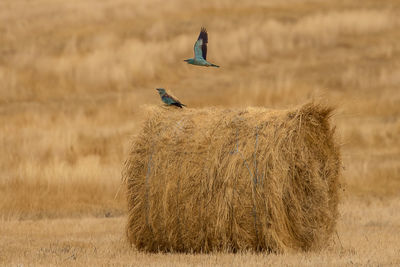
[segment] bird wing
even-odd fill
[[[198,59],[202,58],[205,60],[206,60],[207,52],[208,34],[206,29],[202,27],[198,38],[194,46],[194,48],[195,58],[199,58]]]
[[[170,95],[166,93],[164,96],[169,99],[173,101],[173,102],[169,104],[171,104],[176,103],[181,104],[180,101],[179,101]]]

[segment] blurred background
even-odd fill
[[[53,0],[1,0],[0,5],[0,216],[4,219],[29,219],[92,216],[115,216],[126,213],[125,197],[121,188],[121,171],[133,136],[139,132],[145,116],[145,105],[162,105],[155,87],[163,87],[172,92],[191,109],[213,106],[239,108],[258,106],[281,109],[297,106],[313,99],[337,107],[333,119],[342,146],[345,190],[344,198],[357,198],[368,201],[391,199],[400,193],[400,60],[400,1],[394,0],[268,0],[233,1],[135,0],[73,0],[69,1]],[[209,35],[207,60],[222,67],[218,69],[187,65],[183,60],[193,56],[193,47],[202,26],[207,28]]]

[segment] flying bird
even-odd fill
[[[161,88],[156,88],[156,89],[160,95],[161,99],[165,104],[169,106],[173,105],[178,107],[181,108],[183,107],[181,106],[186,106],[179,101],[173,98],[173,97],[166,93],[165,89]]]
[[[207,52],[208,34],[206,29],[202,27],[198,38],[194,45],[194,58],[192,58],[184,60],[185,61],[189,64],[190,64],[209,67],[209,66],[216,67],[220,67],[207,61],[206,60]]]

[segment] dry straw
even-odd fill
[[[248,108],[243,110],[210,108],[177,110],[154,107],[140,134],[135,139],[123,175],[127,187],[129,214],[127,229],[128,240],[139,249],[150,252],[165,251],[189,252],[232,251],[260,251],[283,252],[290,250],[308,250],[318,248],[327,243],[334,230],[337,216],[340,158],[339,148],[334,138],[334,132],[329,123],[331,108],[311,103],[294,110],[273,111],[262,108]]]

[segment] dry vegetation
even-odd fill
[[[201,109],[169,110],[162,108],[149,108],[150,115],[142,130],[134,140],[122,177],[127,185],[128,209],[127,237],[138,250],[154,252],[160,251],[199,252],[233,251],[284,252],[297,250],[310,251],[326,246],[335,230],[338,213],[339,176],[342,168],[339,146],[334,136],[334,131],[329,122],[332,109],[311,102],[295,109],[277,111],[264,108],[230,109],[205,108]]]
[[[199,1],[190,3],[182,0],[161,1],[95,0],[74,1],[48,0],[1,0],[0,8],[0,264],[87,264],[210,265],[292,264],[315,265],[399,263],[400,227],[398,213],[400,202],[400,32],[400,2],[396,0],[350,0],[328,1],[323,0],[249,1]],[[274,108],[286,108],[316,97],[338,107],[334,120],[343,145],[344,181],[347,185],[341,206],[338,231],[343,247],[336,241],[328,249],[310,254],[268,255],[241,254],[183,255],[147,255],[129,249],[123,236],[126,206],[123,194],[116,195],[120,183],[122,164],[128,153],[127,149],[131,135],[137,133],[143,121],[142,104],[160,104],[155,88],[162,86],[171,90],[190,107],[220,106],[229,107],[264,106]],[[182,60],[191,56],[193,43],[202,24],[209,29],[209,60],[221,65],[220,69],[199,68],[186,65]]]

